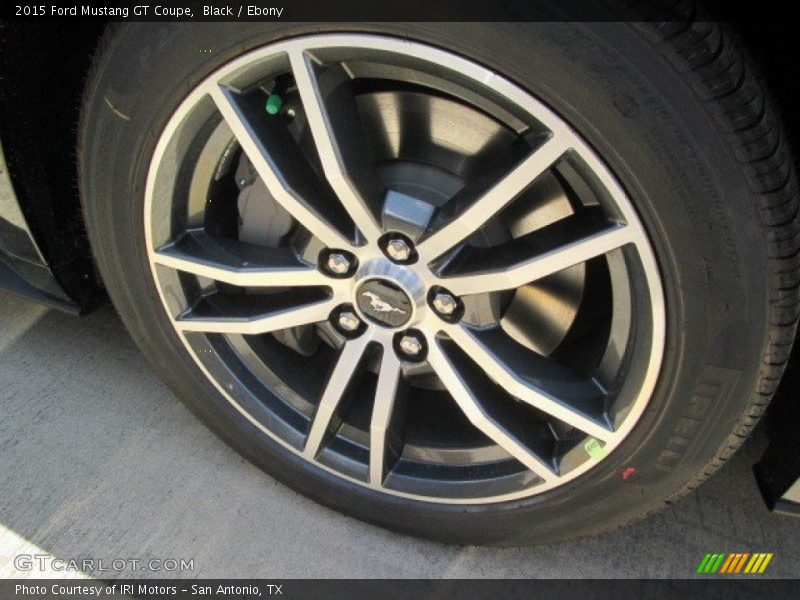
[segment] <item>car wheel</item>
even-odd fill
[[[773,393],[793,340],[798,286],[795,180],[777,122],[739,49],[712,24],[379,24],[196,24],[130,24],[109,31],[95,64],[84,105],[80,162],[84,208],[92,246],[110,296],[143,352],[195,414],[239,452],[297,491],[355,517],[410,534],[463,543],[530,544],[588,535],[630,522],[680,497],[714,471],[744,439]]]

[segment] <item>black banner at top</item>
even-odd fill
[[[691,15],[696,20],[767,20],[778,17],[762,0],[755,12],[751,3],[717,0],[406,0],[398,1],[356,0],[182,0],[161,3],[149,0],[127,1],[81,1],[61,3],[38,1],[10,0],[2,3],[2,18],[8,20],[37,21],[152,21],[194,22],[213,21],[365,22],[378,21],[682,21]]]

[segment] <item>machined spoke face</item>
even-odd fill
[[[557,476],[552,466],[547,464],[544,459],[530,448],[506,425],[501,424],[488,413],[482,404],[475,389],[471,386],[465,377],[466,371],[459,372],[446,355],[435,345],[430,354],[429,360],[433,368],[449,391],[460,408],[475,427],[496,443],[510,455],[528,468],[546,482],[553,480]]]
[[[336,282],[321,273],[316,266],[300,260],[291,248],[268,248],[242,243],[236,240],[221,240],[200,231],[186,233],[176,242],[156,251],[154,259],[157,264],[195,275],[242,287],[326,286]]]
[[[169,122],[156,147],[145,192],[145,231],[152,276],[168,318],[186,349],[224,398],[282,448],[318,468],[378,493],[447,504],[481,504],[521,499],[555,488],[593,469],[629,435],[647,406],[662,364],[665,324],[663,292],[653,249],[629,197],[581,134],[525,90],[470,60],[425,45],[376,35],[330,34],[288,39],[251,52],[221,67],[189,94]]]
[[[571,137],[568,132],[562,131],[546,140],[543,144],[487,189],[480,186],[474,198],[467,199],[467,206],[458,216],[436,231],[419,245],[418,251],[426,260],[431,260],[460,244],[463,240],[471,235],[526,188],[532,184],[537,177],[553,166],[571,146]],[[466,195],[472,195],[468,188]]]
[[[391,348],[386,348],[382,356],[370,426],[370,452],[369,475],[370,483],[374,486],[381,487],[383,483],[387,467],[387,462],[392,449],[391,439],[393,418],[397,417],[396,409],[400,401],[402,366],[400,360]]]
[[[329,182],[365,237],[374,242],[382,233],[376,217],[384,194],[383,185],[370,167],[364,154],[364,141],[354,98],[350,86],[350,78],[341,65],[323,66],[304,52],[291,52],[290,57],[292,69],[325,175]]]
[[[303,451],[305,456],[313,459],[318,454],[331,424],[332,418],[355,374],[370,340],[368,336],[363,336],[357,340],[346,342],[337,360],[312,419],[311,426]]]
[[[217,107],[258,174],[275,200],[313,234],[329,247],[348,247],[353,241],[331,224],[338,221],[344,229],[346,220],[335,208],[335,198],[323,187],[314,188],[310,185],[313,180],[313,173],[295,145],[283,129],[262,118],[257,120],[253,107],[224,85],[215,85],[210,88],[210,94]]]
[[[489,348],[480,335],[463,326],[450,325],[444,330],[489,376],[512,396],[602,441],[606,441],[614,435],[601,415],[601,411],[590,407],[591,401],[600,399],[601,390],[590,382],[565,374],[554,364],[543,359],[536,361],[530,361],[531,355],[526,356],[530,362],[539,362],[533,372],[541,378],[556,375],[551,384],[554,389],[548,391],[542,383],[537,384],[532,375],[527,379],[519,376],[518,371],[510,366],[510,357],[519,358],[519,351],[511,347],[504,355]],[[570,405],[569,400],[575,401],[575,405]],[[556,393],[560,386],[560,398]]]
[[[272,301],[272,310],[254,311],[252,303],[243,310],[236,303],[221,301],[222,306],[214,306],[206,308],[205,304],[210,302],[204,299],[199,306],[194,308],[178,318],[175,323],[178,330],[211,333],[220,333],[244,335],[259,335],[299,326],[312,324],[327,320],[338,303],[330,298],[301,304],[294,300],[280,302]],[[240,313],[235,316],[228,316],[233,312]]]
[[[566,218],[543,229],[515,239],[499,248],[481,249],[468,253],[458,266],[446,270],[442,277],[442,284],[455,294],[461,295],[485,293],[513,289],[544,278],[563,270],[605,254],[634,241],[634,232],[624,224],[609,223],[588,210],[588,215],[577,215]]]

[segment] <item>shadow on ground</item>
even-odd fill
[[[392,534],[323,508],[287,489],[239,457],[198,423],[154,374],[131,341],[113,310],[107,307],[81,320],[0,293],[0,527],[60,558],[182,558],[195,560],[191,577],[501,577],[689,577],[706,551],[766,551],[776,553],[767,573],[787,577],[800,575],[800,520],[770,515],[761,502],[750,469],[765,444],[757,435],[707,484],[672,508],[631,527],[596,538],[556,546],[509,549],[446,546]],[[0,577],[16,575],[8,548],[0,549]]]

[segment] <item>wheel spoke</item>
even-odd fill
[[[299,259],[291,248],[269,248],[245,243],[237,240],[217,239],[202,231],[189,231],[175,242],[159,249],[154,255],[154,261],[158,264],[198,276],[242,287],[330,286],[338,281],[325,276],[314,266]]]
[[[357,370],[366,349],[371,340],[370,336],[364,335],[356,339],[346,342],[340,353],[315,412],[303,452],[305,456],[312,459],[316,457],[320,450],[334,414]]]
[[[315,59],[304,52],[290,52],[290,62],[309,126],[316,146],[324,173],[329,183],[365,238],[374,242],[381,234],[379,220],[385,189],[370,165],[364,151],[365,142],[356,104],[350,86],[350,78],[340,64],[321,66]]]
[[[512,396],[601,441],[606,442],[613,436],[613,432],[599,415],[591,416],[590,410],[582,411],[576,406],[547,392],[542,388],[518,376],[513,368],[466,327],[461,325],[447,325],[443,329],[457,345],[479,365],[491,379]],[[566,394],[585,399],[595,391],[595,396],[599,395],[600,390],[589,383],[578,381],[569,381],[564,376],[561,383],[567,389]],[[542,359],[537,361],[541,371],[558,372],[557,366]],[[523,362],[530,368],[535,367],[528,355]]]
[[[344,248],[353,245],[353,239],[341,232],[347,230],[347,216],[336,209],[336,204],[329,189],[313,184],[316,178],[308,162],[283,126],[274,121],[255,118],[253,106],[225,86],[215,86],[210,94],[220,112],[271,195],[287,211],[326,246],[333,248]],[[270,139],[270,144],[265,143],[264,139]]]
[[[294,327],[325,321],[340,300],[336,298],[327,298],[322,300],[300,304],[295,300],[291,302],[281,301],[277,299],[271,302],[272,310],[265,312],[256,312],[245,310],[239,310],[239,316],[222,316],[229,312],[216,306],[211,310],[207,309],[205,301],[178,318],[174,323],[180,331],[196,331],[210,333],[219,333],[249,335],[257,335]]]
[[[490,416],[479,400],[477,394],[461,372],[454,365],[433,339],[429,347],[428,361],[465,415],[473,425],[547,483],[558,477],[553,467],[532,450],[511,431],[509,427],[502,425]]]
[[[486,190],[480,190],[477,197],[467,202],[467,207],[458,215],[419,244],[417,250],[423,260],[430,261],[456,246],[471,235],[530,185],[538,177],[557,162],[560,157],[571,147],[571,137],[566,131],[555,134],[503,176],[499,181]]]
[[[370,428],[370,483],[375,486],[381,486],[383,481],[390,447],[389,435],[398,397],[401,380],[401,364],[390,344],[384,348],[375,396]]]
[[[622,224],[612,224],[589,211],[589,215],[568,217],[549,226],[516,239],[500,247],[465,251],[465,255],[453,266],[446,267],[441,277],[441,284],[453,293],[459,295],[486,293],[516,288],[602,255],[635,241],[632,228]]]

